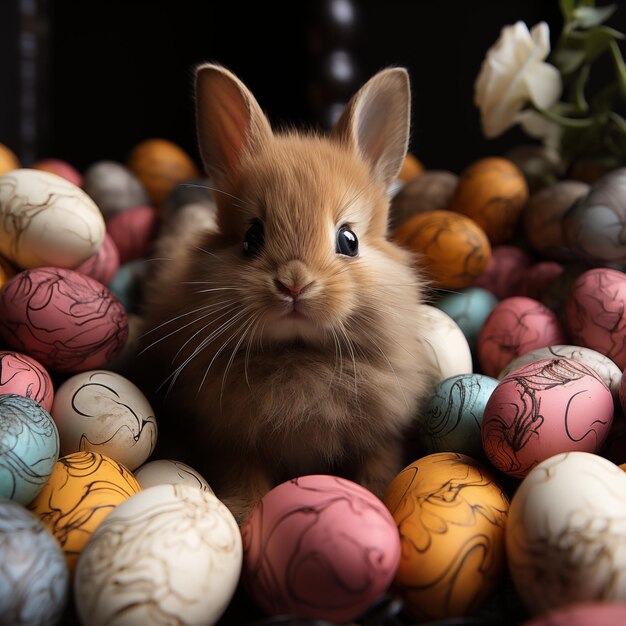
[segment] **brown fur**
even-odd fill
[[[198,69],[198,131],[205,165],[218,190],[218,231],[199,224],[163,238],[158,255],[170,258],[154,276],[147,291],[142,351],[153,380],[169,389],[168,405],[181,411],[180,427],[194,446],[193,462],[205,475],[216,492],[240,520],[266,491],[286,478],[313,473],[336,473],[358,481],[381,497],[389,481],[402,467],[401,443],[432,383],[432,367],[420,351],[420,311],[422,284],[410,254],[386,239],[389,200],[385,189],[402,164],[408,139],[408,82],[401,69],[381,72],[354,97],[330,138],[296,133],[273,134],[256,101],[239,80],[219,66],[204,66]],[[260,219],[265,225],[265,246],[260,256],[252,259],[243,255],[242,243],[252,218]],[[308,285],[299,300],[307,320],[281,320],[293,305],[276,286],[276,279],[287,285]],[[345,223],[358,235],[359,255],[353,258],[335,253],[336,230]]]

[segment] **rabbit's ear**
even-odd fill
[[[219,65],[211,64],[204,64],[197,67],[195,77],[196,109],[196,119],[199,147],[206,172],[223,191],[235,182],[241,163],[242,157],[246,152],[253,153],[272,135],[271,125],[256,100],[247,87],[232,73]]]
[[[410,131],[410,85],[408,73],[404,68],[390,68],[381,71],[375,75],[351,98],[332,132],[331,136],[354,147],[370,166],[375,177],[387,187],[399,172],[407,153]]]

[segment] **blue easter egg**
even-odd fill
[[[69,574],[64,554],[57,540],[37,517],[21,505],[11,500],[0,500],[0,597],[0,623],[24,626],[50,626],[59,623],[68,597]]]
[[[138,312],[143,296],[143,281],[147,266],[146,259],[139,259],[122,264],[108,286],[110,290],[120,301],[128,313],[134,313]]]
[[[0,394],[0,498],[6,498],[27,505],[37,496],[51,475],[59,456],[59,437],[56,425],[49,413],[34,400],[14,394]]]
[[[425,454],[440,452],[452,452],[465,454],[474,458],[484,457],[481,434],[481,429],[484,409],[492,393],[498,384],[499,380],[480,374],[464,374],[446,378],[438,384],[425,410],[424,415],[419,427],[419,437]]]

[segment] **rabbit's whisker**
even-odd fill
[[[182,186],[197,188],[201,188],[213,191],[222,194],[249,206],[256,209],[256,208],[253,204],[242,199],[230,193],[209,185],[205,185],[190,183],[181,183],[181,187]]]

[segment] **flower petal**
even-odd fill
[[[547,108],[553,105],[560,97],[562,90],[562,81],[559,71],[553,66],[547,63],[540,63],[527,67],[524,73],[524,80],[528,89],[529,96],[534,104],[541,108]]]

